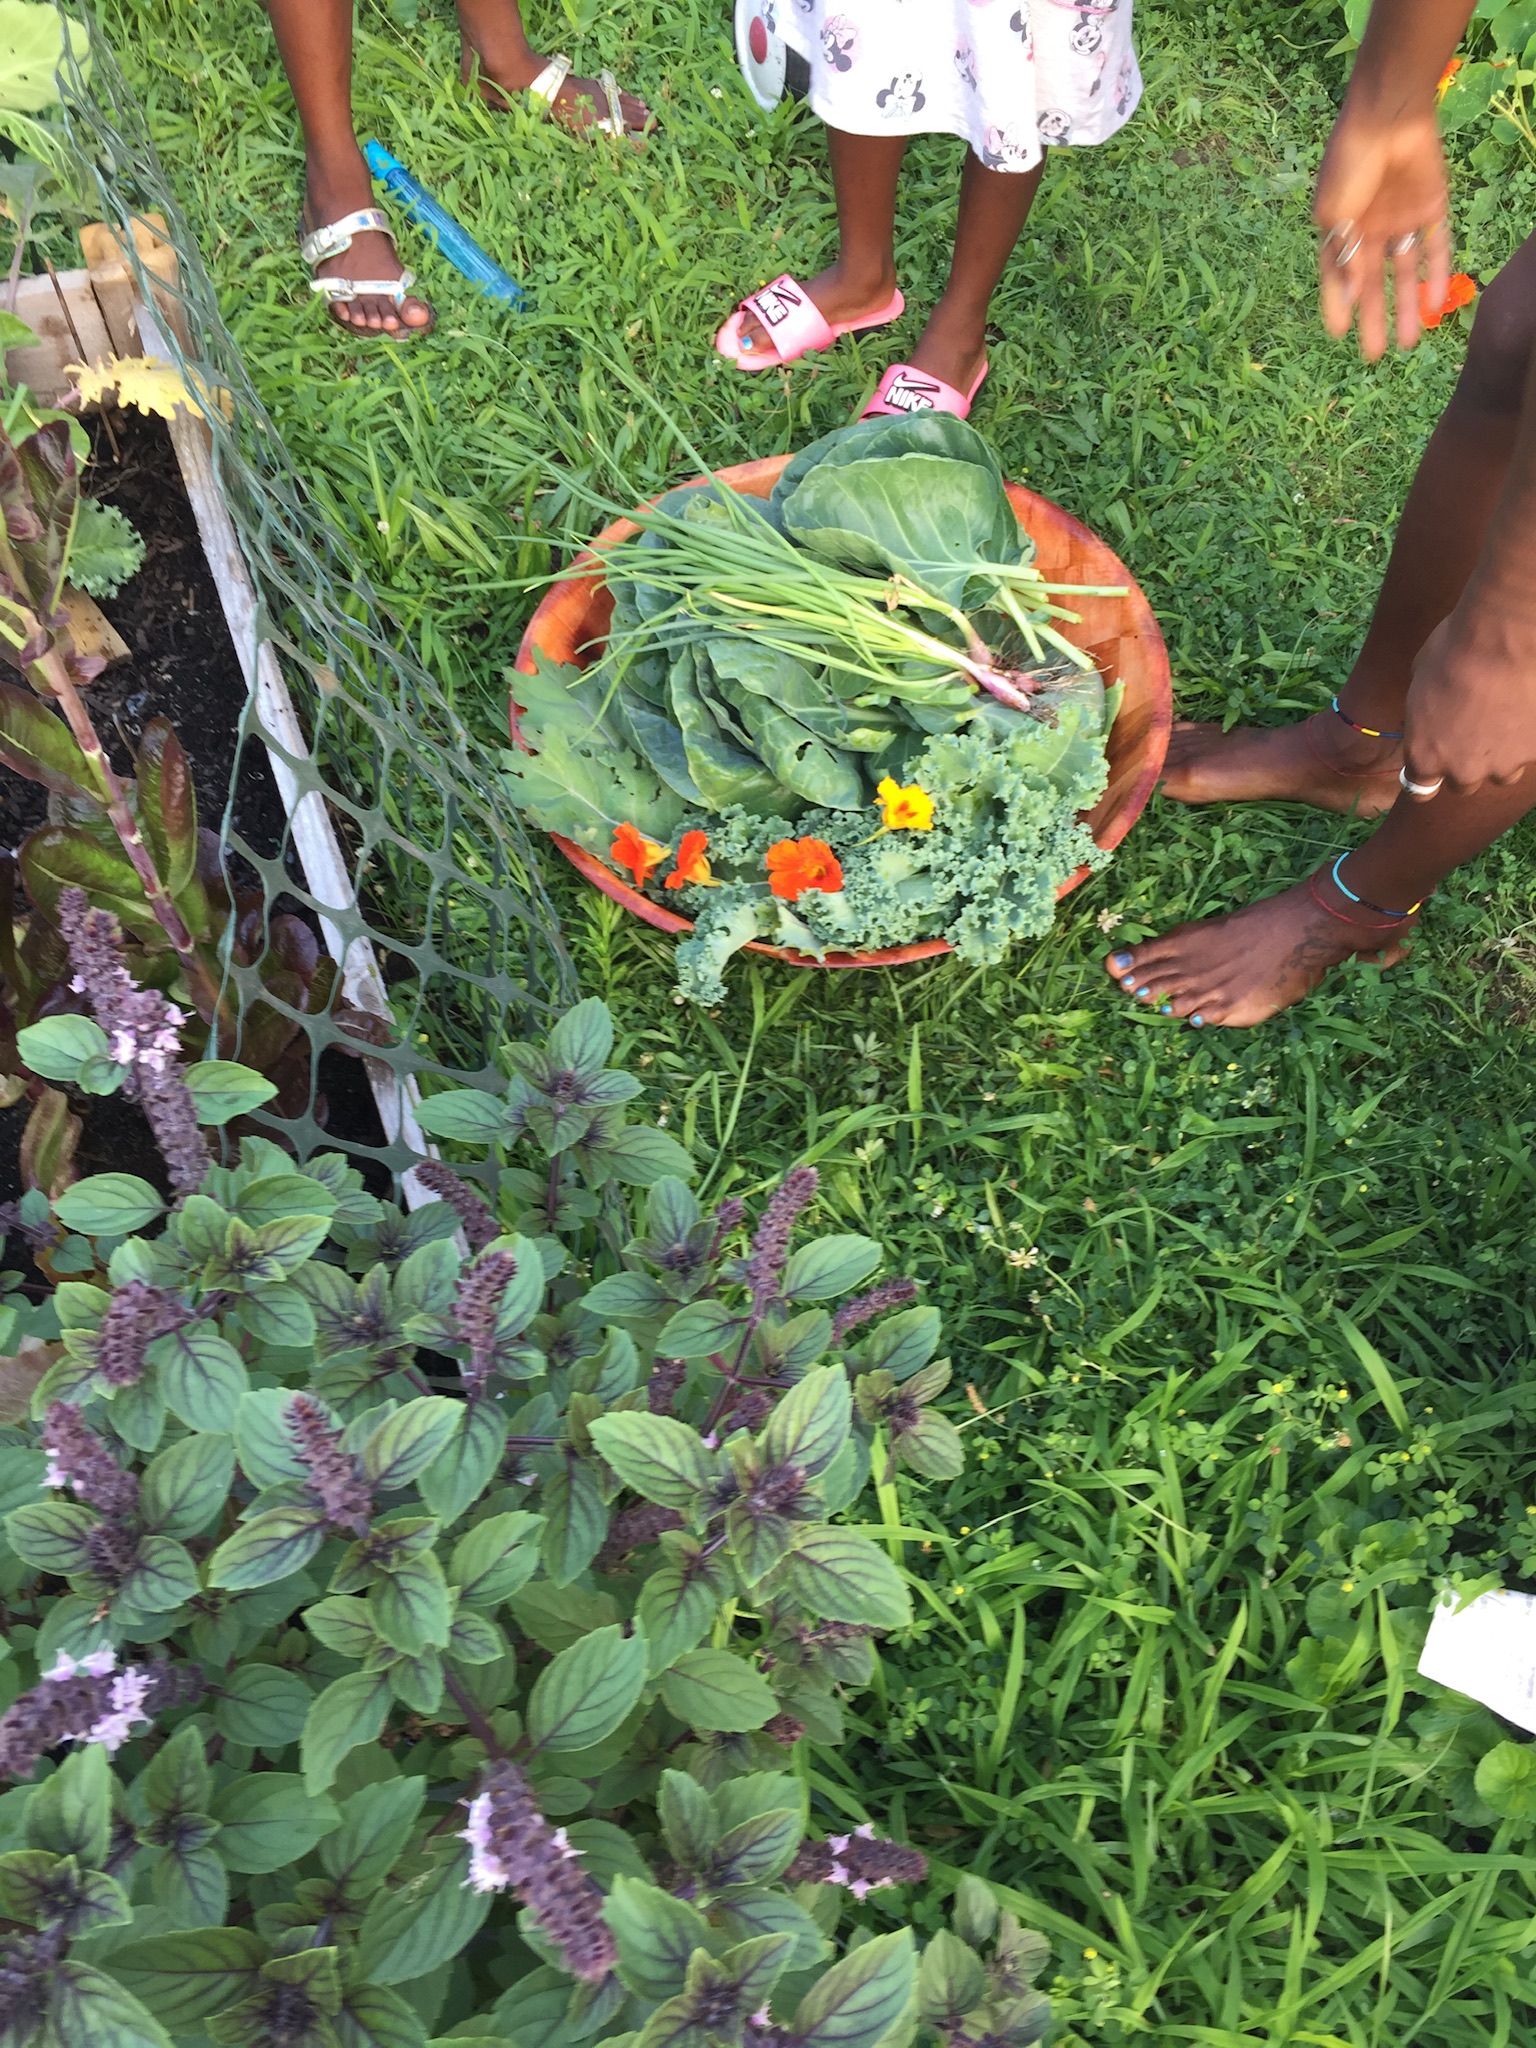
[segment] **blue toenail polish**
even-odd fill
[[[1197,1013],[1192,1016],[1190,1020],[1191,1024],[1194,1028],[1204,1028],[1204,1021],[1203,1016]]]
[[[1165,1003],[1160,1006],[1160,1014],[1168,1015],[1172,1014],[1171,1004]]]
[[[1149,996],[1151,992],[1149,986],[1145,985],[1135,991],[1136,999],[1140,1000]]]
[[[1134,989],[1135,978],[1133,974],[1127,974],[1122,979],[1120,985],[1128,991]]]
[[[1121,973],[1131,966],[1132,958],[1131,953],[1122,952],[1112,956],[1110,964],[1116,973]]]

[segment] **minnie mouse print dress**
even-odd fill
[[[904,0],[769,0],[778,33],[805,58],[811,70],[810,104],[826,124],[853,135],[951,133],[961,136],[988,169],[1023,173],[1039,162],[1045,146],[1101,143],[1123,126],[1140,98],[1141,80],[1132,40],[1132,0]]]

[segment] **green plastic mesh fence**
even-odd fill
[[[226,995],[232,1020],[216,1050],[233,1059],[278,1010],[308,1041],[308,1093],[281,1127],[301,1153],[338,1143],[403,1175],[423,1148],[411,1111],[419,1076],[445,1075],[461,1083],[494,1079],[498,1044],[529,1031],[573,996],[573,974],[518,815],[497,797],[494,762],[384,618],[342,540],[312,508],[245,370],[143,118],[102,35],[93,33],[89,66],[69,65],[62,79],[69,135],[94,172],[104,219],[132,249],[130,220],[153,211],[164,215],[179,263],[179,319],[134,257],[140,297],[166,315],[146,331],[183,370],[230,397],[194,435],[217,477],[255,598],[248,618],[230,620],[248,688],[241,735],[266,749],[289,816],[282,846],[254,847],[233,826],[233,784],[221,827],[228,868],[260,876],[268,921],[279,907],[304,906],[339,969],[328,1002],[315,1014],[284,1000],[226,952]],[[388,1035],[366,1062],[385,1135],[372,1143],[318,1121],[322,1054],[339,1045],[357,1048],[358,1011],[387,1019]],[[223,517],[216,488],[198,509],[217,526]]]

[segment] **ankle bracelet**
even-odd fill
[[[1342,711],[1337,693],[1331,699],[1331,708],[1346,726],[1358,734],[1375,739],[1399,740],[1405,735],[1401,730],[1393,731],[1372,728],[1358,723]]]
[[[1340,872],[1343,862],[1349,856],[1347,851],[1337,856],[1330,870],[1332,880],[1343,896],[1352,903],[1371,910],[1392,923],[1399,923],[1412,917],[1422,908],[1423,898],[1405,910],[1397,910],[1382,906],[1353,892],[1343,880]]]

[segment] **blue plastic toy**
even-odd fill
[[[487,296],[515,309],[522,306],[527,298],[523,288],[514,281],[395,157],[376,140],[368,140],[363,149],[372,175],[393,195],[406,218],[429,235],[442,255],[465,277]]]

